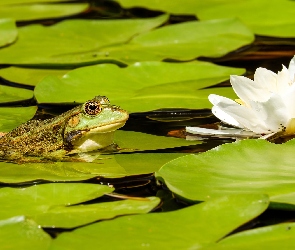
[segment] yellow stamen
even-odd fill
[[[244,102],[240,99],[235,99],[235,103],[236,102],[241,105],[246,106]]]
[[[295,118],[292,118],[287,125],[286,129],[284,134],[289,135],[293,134],[294,136],[295,132]]]

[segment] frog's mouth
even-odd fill
[[[120,121],[119,121],[109,124],[101,124],[100,126],[93,128],[89,130],[83,131],[83,130],[80,132],[93,133],[103,133],[112,132],[124,126],[127,120],[128,119]]]

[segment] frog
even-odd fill
[[[94,98],[85,102],[62,114],[52,118],[43,120],[39,119],[32,119],[9,132],[0,138],[0,159],[21,162],[26,162],[26,158],[38,157],[40,159],[48,159],[59,160],[70,155],[105,149],[114,144],[114,134],[116,130],[124,126],[129,117],[128,112],[115,105],[112,105],[107,97],[103,96],[95,96]]]

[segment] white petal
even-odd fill
[[[260,121],[261,125],[262,124],[264,123],[268,130],[268,133],[273,132],[277,132],[281,131],[286,127],[288,122],[290,118],[285,104],[281,96],[277,94],[273,94],[266,102],[258,103],[260,102],[253,102],[252,101],[251,106],[253,110],[256,114],[255,114]]]
[[[244,136],[249,136],[253,137],[258,136],[252,132],[246,131],[245,131],[242,129],[236,129],[230,128],[224,129],[226,128],[220,129],[210,129],[198,127],[186,127],[186,131],[193,134],[206,135],[220,135],[237,136],[235,135]]]
[[[244,128],[244,126],[238,122],[231,116],[226,113],[226,111],[223,111],[216,107],[221,103],[221,102],[226,103],[229,105],[234,105],[241,106],[229,98],[213,94],[210,94],[208,97],[209,101],[214,105],[212,109],[213,114],[222,121],[227,124],[229,124],[236,127],[243,128]]]
[[[259,85],[255,82],[250,79],[243,76],[239,76],[233,75],[231,76],[230,77],[230,81],[235,92],[240,98],[241,100],[247,104],[248,104],[250,100],[259,101],[264,101],[268,99],[270,94],[269,93],[265,88],[265,87]]]
[[[233,120],[237,122],[240,125],[236,127],[238,127],[250,130],[258,134],[261,134],[268,133],[268,129],[265,125],[265,123],[261,122],[257,117],[253,110],[244,106],[239,105],[237,106],[225,104],[221,102],[219,106],[214,106],[212,109],[213,114],[220,119],[229,124],[234,125],[228,122],[228,120],[222,119],[221,119],[224,114],[224,113]]]
[[[295,118],[295,84],[293,84],[289,89],[287,93],[286,94],[282,96],[282,98],[285,104],[287,109],[286,112],[288,112],[290,118]]]
[[[252,131],[256,133],[268,133],[267,128],[264,123],[262,123],[257,117],[254,111],[244,106],[238,104],[232,100],[218,95],[211,94],[209,97],[209,101],[214,104],[212,111],[214,115],[222,121],[226,123],[237,127],[244,128]]]
[[[287,92],[288,92],[289,88],[291,84],[291,81],[289,72],[287,68],[283,65],[283,67],[282,71],[278,72],[277,79],[277,93],[281,94],[282,95]]]
[[[273,93],[277,91],[276,86],[277,79],[277,75],[273,72],[264,68],[260,68],[257,68],[254,75],[254,82],[260,87],[259,89],[261,90],[258,90],[264,92],[267,90],[270,92],[268,98],[267,96],[267,100],[270,96],[271,92]]]
[[[294,81],[295,71],[295,55],[291,60],[289,64],[288,70],[289,72],[290,78],[293,82]]]

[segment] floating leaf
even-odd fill
[[[0,69],[0,76],[7,80],[11,82],[28,85],[35,86],[44,78],[49,75],[53,75],[59,77],[61,77],[66,74],[69,70],[61,69],[52,69],[32,68],[28,68],[16,67],[12,66],[6,68]]]
[[[162,165],[184,154],[178,153],[134,153],[130,154],[104,155],[94,155],[94,157],[99,157],[94,163],[84,162],[65,162],[43,163],[33,163],[17,164],[5,162],[0,162],[0,182],[5,183],[20,183],[44,180],[53,181],[76,181],[87,180],[95,177],[118,178],[127,176],[152,173],[160,169]]]
[[[279,145],[270,143],[264,140],[256,139],[258,140],[250,139],[228,144],[224,144],[204,153],[197,155],[188,155],[174,160],[164,165],[156,174],[157,178],[164,181],[170,190],[183,198],[195,201],[200,201],[209,200],[215,197],[222,196],[227,194],[250,193],[259,193],[263,192],[269,195],[272,202],[291,204],[295,205],[295,194],[294,190],[295,184],[295,170],[294,166],[295,162],[293,155],[294,154],[295,140]]]
[[[295,243],[294,239],[295,235],[295,223],[283,223],[281,224],[258,228],[257,229],[249,230],[230,236],[211,246],[205,249],[220,250],[224,249],[229,250],[237,250],[235,249],[243,250],[254,249],[252,250],[269,249],[291,249],[295,248]]]
[[[0,6],[3,5],[21,4],[26,4],[39,2],[38,3],[46,2],[44,3],[55,2],[60,2],[60,0],[1,0],[0,5]],[[65,2],[69,1],[69,2],[73,0],[63,0],[63,2]]]
[[[53,242],[51,250],[64,249],[80,249],[84,248],[91,249],[97,249],[98,244],[101,249],[108,249],[112,241],[111,249],[123,249],[121,248],[136,249],[146,248],[155,249],[196,249],[217,241],[239,226],[252,219],[264,211],[268,205],[268,200],[266,196],[260,195],[233,195],[210,200],[201,204],[192,206],[172,212],[120,217],[114,220],[97,223],[77,229],[71,232],[66,232],[59,235]]]
[[[15,23],[15,21],[11,19],[0,19],[0,47],[8,45],[12,43],[16,40],[18,34],[17,29]],[[0,13],[1,18],[3,18],[1,15]]]
[[[96,53],[91,53],[91,58],[86,58],[78,53],[85,53],[99,48],[103,46],[124,43],[128,42],[133,36],[157,27],[167,20],[168,15],[163,15],[158,17],[142,19],[118,20],[66,20],[51,26],[33,25],[24,26],[18,29],[19,34],[17,43],[0,50],[0,63],[5,64],[15,64],[19,65],[28,64],[37,64],[39,67],[43,64],[60,64],[64,66],[68,64],[73,64],[76,66],[80,63],[93,64],[98,61]],[[107,54],[103,60],[110,61]],[[70,54],[71,60],[66,59]]]
[[[36,106],[33,106],[29,107],[1,107],[0,110],[0,132],[8,132],[15,128],[21,124],[29,120],[34,116],[37,109],[37,107]]]
[[[40,19],[56,18],[61,17],[68,16],[80,13],[88,9],[88,3],[72,3],[70,4],[22,4],[18,5],[14,4],[8,5],[2,5],[0,9],[0,14],[1,18],[12,18],[18,21],[24,21]]]
[[[50,245],[52,240],[50,236],[41,229],[37,223],[30,219],[28,219],[23,216],[19,216],[8,219],[0,221],[0,244],[2,249],[22,249],[39,250],[43,250],[48,249]]]
[[[113,191],[113,189],[107,186],[95,184],[73,183],[52,183],[46,184],[37,185],[25,188],[15,188],[5,187],[0,189],[0,198],[3,209],[0,212],[0,219],[5,219],[19,215],[24,215],[33,218],[38,217],[39,214],[47,213],[57,206],[67,206],[91,200]]]
[[[70,71],[61,79],[51,76],[45,78],[35,87],[35,95],[39,103],[81,102],[82,103],[96,95],[105,95],[114,103],[131,112],[145,111],[163,108],[205,108],[213,106],[208,100],[208,93],[218,93],[230,97],[235,96],[231,88],[210,88],[210,90],[199,90],[218,83],[228,79],[230,74],[242,74],[245,69],[241,69],[219,66],[210,63],[194,61],[180,64],[159,62],[150,62],[136,63],[125,68],[120,68],[116,65],[106,64],[85,67]]]
[[[126,171],[118,164],[116,162],[112,156],[101,156],[100,162],[96,163],[78,162],[63,162],[41,163],[31,163],[19,164],[4,162],[0,162],[0,182],[5,183],[19,183],[28,182],[36,180],[63,181],[78,181],[90,179],[96,177],[96,176],[109,177],[109,176],[122,177],[127,175]]]
[[[34,216],[34,220],[38,223],[44,227],[52,227],[67,228],[71,228],[91,223],[100,220],[110,219],[120,215],[137,214],[142,214],[150,212],[153,209],[160,203],[160,199],[156,197],[149,197],[136,200],[126,200],[110,202],[106,202],[98,203],[87,205],[79,205],[67,207],[63,206],[54,207],[50,209],[44,213],[40,213]]]
[[[140,61],[156,61],[168,58],[179,60],[190,60],[201,56],[212,57],[218,57],[223,56],[231,51],[235,50],[254,41],[254,35],[246,26],[237,19],[218,19],[220,20],[198,21],[194,21],[165,26],[144,34],[142,34],[136,37],[129,43],[123,46],[114,46],[102,48],[97,55],[103,55],[107,53],[109,57],[128,63]]]
[[[118,145],[120,145],[120,149],[121,148],[129,150],[136,150],[140,151],[147,150],[153,150],[171,148],[193,145],[203,143],[200,141],[186,141],[185,139],[169,137],[153,135],[139,132],[118,130],[115,134],[115,140]]]
[[[7,86],[0,85],[0,103],[11,102],[19,101],[33,98],[33,91],[20,88],[18,88]]]
[[[182,1],[178,0],[174,1],[140,0],[136,1],[128,0],[117,0],[124,8],[139,7],[143,7],[155,10],[158,10],[175,14],[186,15],[190,14],[195,15],[202,20],[237,17],[245,24],[252,29],[254,33],[267,36],[291,37],[295,36],[294,26],[295,22],[293,17],[295,14],[295,5],[294,1],[284,0],[273,0],[270,5],[268,0],[259,1],[253,0],[216,0],[202,1],[188,0]]]

